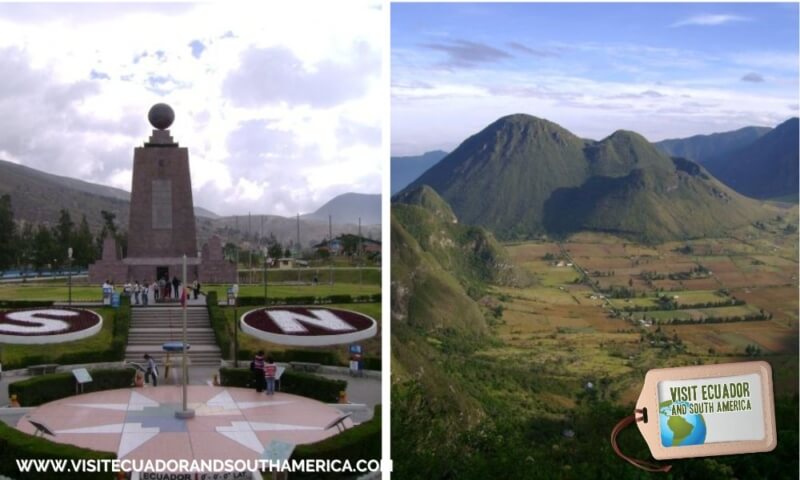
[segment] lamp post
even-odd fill
[[[238,332],[239,328],[238,313],[238,284],[234,284],[233,288],[232,286],[234,297],[234,361],[234,367],[238,369]]]
[[[176,418],[185,419],[193,418],[195,415],[195,411],[188,408],[187,399],[187,379],[188,375],[187,360],[187,308],[188,298],[186,298],[186,284],[187,258],[184,253],[182,268],[183,290],[181,294],[183,315],[182,342],[182,410],[175,412]]]
[[[239,328],[238,315],[238,285],[239,275],[238,271],[239,261],[239,247],[236,243],[235,248],[236,263],[237,269],[236,279],[232,287],[234,298],[234,347],[233,351],[234,361],[234,367],[238,369],[238,332]]]
[[[72,247],[69,247],[67,251],[68,255],[68,305],[71,306],[71,267],[72,263],[73,251]]]
[[[266,247],[262,247],[263,261],[263,277],[264,299],[264,306],[266,307],[268,306],[267,299],[267,256],[268,252]]]

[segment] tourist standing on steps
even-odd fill
[[[266,385],[266,395],[273,395],[275,390],[275,385],[277,370],[277,368],[272,358],[268,357],[267,361],[264,367],[264,374]]]
[[[153,386],[157,386],[158,380],[158,371],[157,366],[153,358],[148,354],[144,354],[144,357],[147,363],[146,364],[145,382],[149,382],[149,378],[153,377],[152,379]]]
[[[199,283],[197,279],[196,278],[193,282],[192,287],[193,295],[193,299],[197,299],[199,287]]]
[[[170,299],[171,297],[171,285],[167,277],[165,277],[161,280],[163,280],[163,298],[165,301]]]
[[[149,284],[146,279],[142,284],[141,289],[141,294],[142,304],[146,306],[147,304],[148,306],[149,298]]]
[[[158,279],[155,279],[151,288],[153,289],[154,293],[154,301],[157,302],[160,296],[160,285],[158,281]]]
[[[173,290],[174,294],[174,298],[178,299],[179,297],[180,299],[179,287],[182,281],[178,280],[177,276],[174,276],[172,282]]]
[[[137,306],[140,302],[141,287],[138,281],[137,279],[133,287],[133,295],[135,302]]]
[[[251,363],[251,370],[252,372],[256,390],[259,394],[264,391],[265,384],[264,367],[265,369],[264,354],[263,350],[259,350],[254,359]]]

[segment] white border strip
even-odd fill
[[[92,336],[101,331],[103,324],[103,317],[92,310],[79,309],[93,314],[99,319],[98,323],[88,328],[77,331],[62,334],[42,335],[16,335],[0,334],[0,343],[8,344],[33,345],[63,343],[84,339]]]
[[[302,306],[300,307],[286,307],[258,308],[245,312],[240,318],[240,324],[243,332],[258,339],[272,343],[283,345],[296,346],[325,346],[345,344],[351,343],[373,337],[377,334],[377,324],[376,320],[362,313],[350,310],[335,308]],[[362,330],[342,334],[326,335],[293,335],[273,333],[258,329],[246,323],[244,319],[248,315],[253,312],[265,310],[281,310],[285,308],[293,308],[324,309],[332,312],[343,311],[355,314],[368,319],[372,322],[371,326]]]

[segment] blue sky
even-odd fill
[[[448,150],[502,115],[522,112],[553,120],[580,136],[600,139],[619,129],[637,130],[652,141],[734,129],[749,125],[773,126],[798,113],[798,4],[456,4],[399,4],[392,4],[392,155],[411,155],[438,148]]]

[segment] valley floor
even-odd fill
[[[755,358],[767,360],[773,365],[776,394],[796,394],[798,382],[798,256],[796,232],[777,219],[763,226],[744,228],[728,238],[706,239],[645,246],[607,235],[582,233],[562,242],[531,242],[506,245],[514,263],[527,269],[536,279],[534,286],[519,288],[493,286],[481,303],[502,312],[493,329],[502,344],[481,350],[481,357],[524,366],[561,382],[562,390],[546,392],[547,402],[556,412],[574,405],[576,397],[593,388],[592,394],[629,406],[637,399],[646,370],[672,366],[732,362]]]

